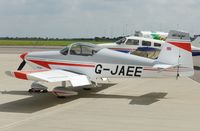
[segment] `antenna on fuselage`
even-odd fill
[[[180,73],[180,57],[181,59],[180,48],[179,50],[178,61],[177,72],[176,79],[177,81],[180,76],[179,71]]]

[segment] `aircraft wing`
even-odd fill
[[[52,82],[56,82],[69,81],[73,87],[89,85],[91,84],[91,82],[86,75],[82,75],[74,73],[68,71],[60,70],[39,70],[37,71],[7,71],[6,74],[13,77],[20,79],[26,80],[39,81]]]

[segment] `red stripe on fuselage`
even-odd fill
[[[183,49],[187,51],[192,52],[191,44],[187,42],[167,42],[173,45]]]
[[[117,50],[127,50],[132,51],[130,50],[134,50],[136,49],[126,48],[110,48],[108,49]]]
[[[83,64],[69,63],[54,62],[47,61],[35,60],[29,60],[29,61],[42,66],[50,69],[50,66],[48,65],[57,65],[70,66],[85,67],[95,67],[95,65]]]

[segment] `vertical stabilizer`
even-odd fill
[[[189,33],[177,31],[170,31],[167,39],[165,44],[163,45],[162,50],[158,58],[159,63],[169,64],[177,68],[177,75],[184,76],[191,76],[194,74],[193,63],[192,55],[191,42],[190,38]]]

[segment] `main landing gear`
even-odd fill
[[[67,90],[66,86],[66,82],[64,82],[66,81],[62,82],[62,86],[56,87],[52,90],[52,93],[56,96],[58,97],[56,98],[65,98],[69,96],[73,96],[78,94],[78,92]]]
[[[64,81],[61,86],[57,87],[54,88],[51,93],[55,95],[56,96],[58,97],[56,98],[66,98],[66,97],[78,95],[78,92],[77,92],[70,90],[70,87],[66,88],[66,82]],[[31,89],[28,90],[29,93],[46,93],[48,92],[47,88],[48,89],[47,87],[37,82],[33,82],[31,85]],[[82,89],[87,90],[88,90],[88,91],[92,89],[93,87],[97,87],[98,86],[96,83],[95,85],[91,85],[91,87],[86,87]]]
[[[47,93],[49,91],[45,89],[46,90],[40,90],[31,88],[31,89],[28,90],[29,93]]]
[[[29,93],[47,93],[48,92],[47,88],[48,89],[46,86],[42,85],[37,82],[33,82],[31,85],[31,89],[28,90]]]
[[[52,93],[56,96],[58,97],[56,98],[65,98],[71,96],[78,95],[78,92],[67,90],[67,88],[61,86],[59,87],[55,87],[52,91]]]
[[[90,88],[83,88],[83,90],[90,91],[92,89]]]

